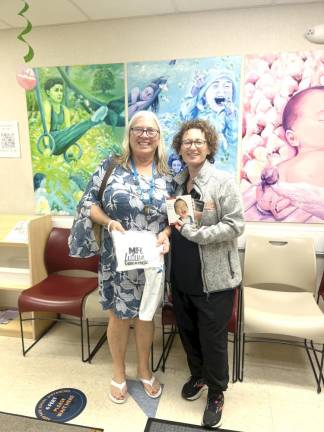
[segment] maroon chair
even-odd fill
[[[24,357],[28,351],[48,332],[51,327],[59,321],[63,321],[80,326],[81,336],[81,345],[82,361],[89,361],[91,358],[89,337],[87,337],[88,347],[87,357],[85,356],[84,343],[84,325],[88,326],[88,322],[84,320],[83,311],[83,307],[85,300],[89,294],[96,290],[98,284],[98,280],[96,275],[98,268],[98,256],[87,258],[73,258],[69,256],[68,238],[70,233],[70,229],[58,228],[53,228],[50,233],[45,249],[44,256],[45,265],[48,275],[44,280],[29,288],[21,292],[18,299],[18,305],[20,320],[22,347]],[[46,327],[42,334],[26,349],[24,338],[23,322],[37,319],[54,321],[51,325]],[[36,315],[23,318],[24,312],[37,312]],[[61,315],[68,315],[68,318],[62,318]],[[57,273],[63,271],[71,271],[61,274]],[[87,274],[81,271],[93,272]],[[87,336],[90,330],[87,327]]]
[[[169,296],[168,301],[162,307],[161,319],[162,325],[162,353],[155,365],[154,362],[154,347],[152,344],[151,355],[151,364],[153,372],[156,372],[160,366],[163,372],[165,371],[165,365],[174,341],[175,336],[178,332],[176,320],[171,297]],[[233,354],[232,371],[232,381],[236,382],[240,373],[239,369],[241,362],[240,356],[241,350],[241,324],[242,302],[242,291],[240,287],[235,289],[235,294],[231,318],[228,325],[228,330],[232,335],[232,339],[228,340],[234,344]]]

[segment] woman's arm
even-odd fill
[[[92,221],[98,224],[105,226],[107,226],[108,231],[116,230],[121,232],[125,231],[120,222],[112,219],[96,204],[93,204],[90,209],[90,217]]]
[[[46,100],[43,105],[44,109],[44,118],[47,131],[48,132],[52,131],[51,130],[51,112],[52,108],[50,103]]]
[[[244,230],[244,221],[242,201],[240,192],[234,180],[228,179],[224,185],[223,190],[219,199],[219,203],[221,207],[221,212],[222,216],[220,221],[215,225],[196,227],[195,225],[185,224],[179,229],[182,235],[189,240],[199,244],[207,244],[215,242],[218,243],[226,241],[230,241],[242,234]]]

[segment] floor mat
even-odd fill
[[[204,431],[209,430],[201,426],[184,423],[175,422],[171,421],[153,418],[149,418],[146,425],[144,432],[194,432],[204,430]],[[224,432],[239,432],[237,431],[232,431],[225,429],[217,429],[217,431]]]
[[[35,418],[9,413],[0,412],[0,418],[1,432],[68,432],[103,432],[104,430],[100,428],[88,427],[83,426],[64,423],[59,423],[51,421],[42,420]]]

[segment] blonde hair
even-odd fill
[[[160,133],[160,137],[158,146],[154,156],[156,167],[158,173],[163,175],[169,173],[169,168],[167,162],[167,155],[166,148],[162,133],[160,124],[156,114],[150,111],[137,111],[130,120],[126,128],[124,137],[122,145],[122,155],[118,158],[119,162],[124,168],[128,168],[130,163],[131,156],[130,139],[130,132],[133,125],[139,118],[144,118],[155,122]]]

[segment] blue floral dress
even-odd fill
[[[145,282],[144,270],[133,270],[122,272],[116,272],[117,264],[111,236],[107,229],[102,229],[101,245],[100,252],[93,231],[93,224],[90,218],[90,209],[93,204],[100,205],[110,218],[119,221],[126,230],[149,230],[157,234],[163,230],[167,224],[166,206],[165,199],[174,195],[174,185],[171,175],[161,175],[155,172],[154,179],[154,189],[152,199],[152,208],[149,215],[144,215],[144,204],[142,200],[149,201],[150,178],[145,176],[138,176],[139,186],[135,183],[132,171],[119,165],[115,168],[109,178],[102,197],[102,203],[99,202],[98,195],[101,183],[111,159],[106,159],[97,169],[93,175],[79,204],[69,240],[70,252],[71,256],[86,257],[100,253],[99,272],[99,288],[103,309],[112,309],[117,317],[126,319],[138,317],[140,303]]]

